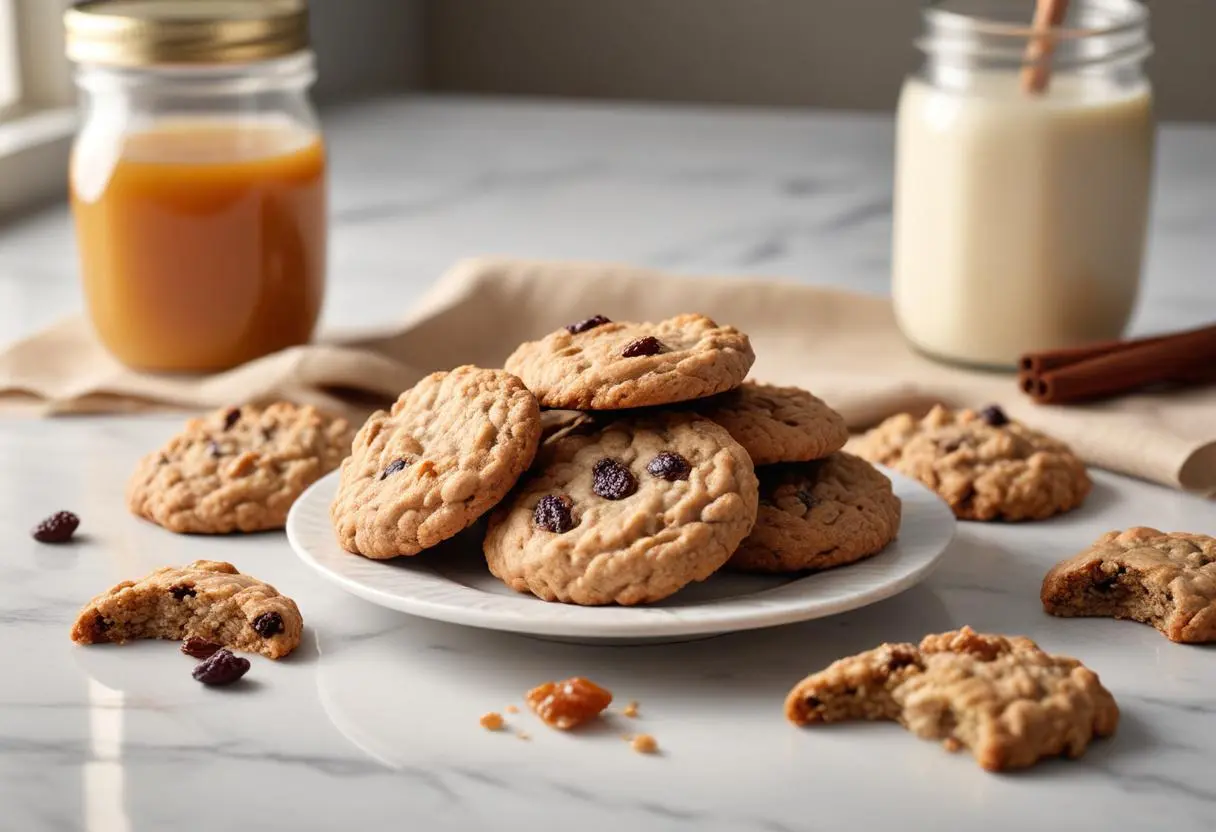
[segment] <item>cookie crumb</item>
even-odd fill
[[[630,701],[622,710],[622,715],[631,718],[638,718],[638,701]]]
[[[546,682],[529,691],[524,698],[533,711],[549,726],[563,730],[571,729],[597,717],[612,701],[612,693],[584,677],[574,677],[558,682]]]
[[[503,729],[505,723],[503,718],[498,712],[488,712],[481,717],[479,722],[482,727],[490,731],[499,731]]]
[[[515,734],[517,738],[524,741],[530,741],[531,737],[529,733],[523,731],[519,731]]]
[[[652,754],[657,752],[658,748],[658,744],[654,737],[648,734],[640,734],[632,738],[631,747],[635,752],[643,754]]]
[[[517,714],[519,711],[518,707],[512,704],[510,704],[504,707],[504,712],[510,714]]]

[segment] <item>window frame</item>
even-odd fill
[[[21,109],[27,112],[55,107],[71,106],[75,99],[71,66],[64,53],[63,14],[71,4],[68,0],[9,0],[13,7],[17,43],[20,102]]]
[[[0,74],[11,71],[14,76],[12,80],[12,94],[7,96],[0,92],[0,121],[12,115],[20,105],[22,71],[17,37],[18,31],[16,7],[16,0],[0,0],[0,49],[7,53],[0,55],[0,64],[7,64],[11,62],[11,67],[0,65]]]
[[[7,4],[15,36],[18,79],[18,97],[15,103],[0,110],[0,183],[0,218],[62,196],[66,192],[68,160],[71,142],[77,123],[72,68],[64,53],[63,13],[70,5],[69,0],[2,0]]]

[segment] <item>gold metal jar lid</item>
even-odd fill
[[[72,61],[117,66],[146,66],[162,64],[224,64],[254,62],[290,54],[307,48],[309,42],[306,0],[106,0],[90,0],[73,5],[65,14],[66,54]]]

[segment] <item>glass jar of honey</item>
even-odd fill
[[[75,63],[84,116],[71,156],[70,191],[87,306],[99,339],[124,364],[141,370],[191,372],[219,371],[310,340],[322,305],[326,266],[326,153],[308,91],[315,77],[304,0],[95,0],[75,5],[65,15],[68,55]]]

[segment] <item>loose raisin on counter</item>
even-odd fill
[[[283,631],[283,622],[279,612],[267,612],[256,617],[252,623],[253,628],[262,638],[269,638]]]
[[[635,752],[643,754],[654,754],[658,752],[658,746],[657,742],[653,736],[648,734],[640,734],[635,736],[631,740],[631,747]]]
[[[562,495],[545,495],[538,502],[534,510],[533,520],[537,527],[558,534],[565,533],[575,526],[572,514],[572,502],[569,497]]]
[[[571,334],[578,334],[611,322],[608,318],[602,315],[596,315],[575,323],[567,325],[565,328]]]
[[[407,464],[405,459],[396,459],[385,467],[381,473],[379,479],[382,480],[386,479],[387,477],[404,469]]]
[[[226,648],[221,648],[209,657],[198,664],[192,672],[193,678],[202,683],[209,686],[223,686],[231,684],[237,681],[247,673],[251,665],[247,659],[236,656]]]
[[[184,640],[180,647],[180,651],[185,654],[200,659],[208,658],[221,649],[221,645],[209,641],[200,637],[191,637]]]
[[[66,511],[59,511],[39,523],[32,531],[33,538],[39,542],[57,544],[69,542],[78,528],[80,520],[74,513]]]
[[[647,465],[647,472],[653,476],[670,481],[688,480],[691,470],[691,466],[687,459],[680,454],[668,451],[663,451],[656,455]]]
[[[630,470],[617,460],[610,458],[603,458],[595,463],[592,470],[592,489],[595,494],[608,500],[621,500],[635,493],[637,489],[637,482]]]
[[[985,423],[993,427],[1000,427],[1008,424],[1010,420],[1003,410],[998,406],[994,404],[983,409],[979,414]]]
[[[623,357],[638,357],[654,355],[662,351],[663,345],[661,341],[653,336],[645,336],[626,344],[621,353]]]

